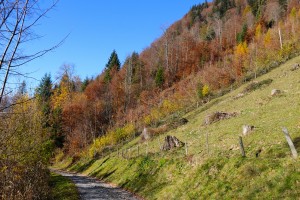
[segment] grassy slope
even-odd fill
[[[268,79],[273,79],[272,83],[254,91],[238,99],[232,98],[242,92],[249,83],[222,97],[218,98],[186,115],[189,123],[152,140],[148,145],[149,155],[145,155],[146,144],[140,144],[140,151],[144,155],[126,160],[117,156],[116,152],[100,160],[92,160],[84,159],[68,167],[71,170],[80,171],[85,174],[89,174],[124,187],[139,194],[147,199],[245,199],[297,199],[300,195],[300,168],[299,159],[291,159],[290,151],[281,130],[283,126],[287,127],[299,153],[300,149],[300,70],[290,71],[294,63],[300,63],[300,57],[296,57],[280,67],[261,77],[255,81],[260,81]],[[183,141],[188,141],[188,156],[185,156],[185,148],[167,152],[160,152],[158,147],[166,134],[174,135]],[[237,117],[217,122],[206,127],[202,125],[206,115],[216,111],[239,112]],[[243,138],[247,157],[242,159],[238,146],[238,137],[241,133],[243,124],[249,124],[257,127],[253,133]],[[138,138],[123,147],[123,149],[131,147],[131,155],[137,155]],[[271,97],[271,90],[275,88],[284,91],[282,95],[275,97]],[[254,153],[261,148],[260,156],[256,158]],[[208,135],[209,153],[207,150],[206,139]]]
[[[79,198],[79,194],[77,189],[74,183],[69,179],[58,174],[51,172],[51,177],[50,181],[52,192],[52,198],[56,200],[78,200]]]

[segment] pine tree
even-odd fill
[[[50,74],[45,74],[36,90],[36,94],[38,98],[41,103],[44,102],[50,101],[50,98],[52,94],[52,83]]]
[[[156,86],[158,87],[162,87],[164,82],[164,77],[163,68],[161,67],[159,67],[156,73],[155,80]]]
[[[80,90],[82,91],[80,92],[84,92],[87,86],[91,81],[87,76],[82,83],[81,86]]]
[[[244,24],[241,32],[237,34],[237,42],[238,44],[243,43],[246,39],[247,31],[248,29],[247,24]]]
[[[112,70],[110,69],[114,68],[118,71],[120,70],[120,66],[121,66],[118,56],[115,50],[112,51],[114,52],[112,52],[108,62],[106,65],[106,69]]]
[[[50,74],[45,74],[41,81],[39,85],[36,89],[36,94],[35,94],[38,100],[39,105],[42,111],[42,117],[43,115],[42,124],[43,128],[48,128],[52,125],[50,125],[51,111],[51,106],[50,106],[52,91],[52,83]]]
[[[118,56],[115,50],[112,51],[114,52],[112,52],[108,62],[106,65],[105,70],[105,74],[104,79],[106,83],[110,82],[111,78],[112,80],[111,72],[115,70],[115,71],[119,71],[121,66]]]

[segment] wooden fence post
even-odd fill
[[[243,143],[242,138],[243,137],[239,136],[239,141],[241,153],[244,158],[246,156],[244,147]]]
[[[139,158],[139,145],[138,143],[137,150],[137,155]]]
[[[185,149],[186,157],[188,154],[188,144],[186,140],[185,142]]]
[[[297,155],[297,151],[288,132],[287,128],[283,127],[282,130],[285,136],[291,150],[293,158],[297,158],[298,154]]]

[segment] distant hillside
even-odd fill
[[[97,138],[102,137],[98,150],[110,145],[119,143],[131,137],[132,132],[140,132],[144,126],[155,127],[166,122],[172,116],[180,116],[186,112],[208,102],[215,97],[220,96],[244,82],[255,78],[298,54],[300,47],[299,39],[300,21],[299,0],[272,0],[268,1],[254,0],[217,0],[193,6],[189,12],[180,20],[165,29],[162,35],[140,54],[133,52],[121,67],[117,52],[112,52],[104,71],[94,80],[86,80],[82,83],[66,69],[59,84],[51,91],[51,95],[49,99],[50,109],[45,115],[57,146],[64,147],[65,152],[76,155],[89,146]]]

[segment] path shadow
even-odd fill
[[[79,168],[75,170],[78,172],[82,172],[88,168],[92,165],[93,165],[96,160],[94,159],[88,162],[89,163],[84,164],[79,167],[77,167]]]

